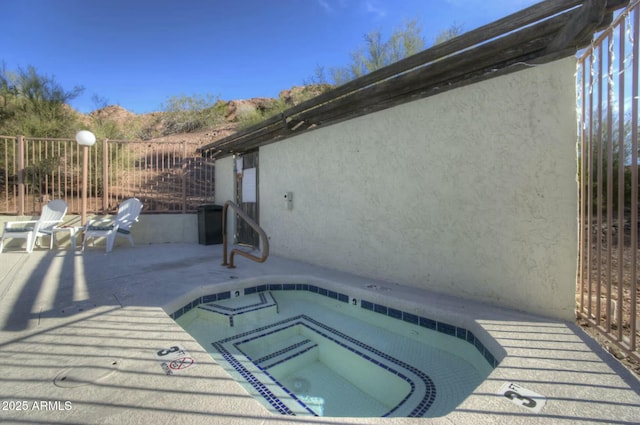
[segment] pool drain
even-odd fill
[[[119,362],[114,360],[102,366],[80,366],[65,368],[57,374],[53,381],[54,385],[63,388],[73,388],[96,383],[98,381],[104,379],[118,371]]]
[[[305,379],[300,377],[295,377],[297,378],[293,378],[291,386],[295,393],[304,393],[308,392],[310,385],[309,381]]]

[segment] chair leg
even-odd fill
[[[111,252],[116,238],[116,234],[114,233],[109,235],[106,238],[106,251],[107,253]]]
[[[38,239],[31,233],[27,235],[26,249],[28,253],[31,253],[33,250],[35,244],[35,240]]]

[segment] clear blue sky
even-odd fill
[[[280,91],[310,80],[318,64],[327,68],[348,65],[350,58],[349,53],[363,44],[363,34],[379,29],[385,37],[408,20],[415,18],[421,23],[428,48],[438,33],[455,23],[468,31],[539,2],[534,0],[180,0],[4,0],[0,12],[0,59],[9,71],[33,65],[39,73],[52,77],[66,90],[83,85],[85,92],[71,102],[73,107],[84,113],[97,109],[91,96],[97,95],[132,112],[141,113],[157,111],[169,97],[181,95],[213,95],[225,100],[259,97],[276,97]]]

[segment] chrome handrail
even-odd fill
[[[223,248],[223,265],[229,268],[235,268],[234,263],[234,254],[237,254],[262,264],[266,260],[269,254],[269,248],[268,237],[262,228],[237,205],[231,201],[226,201],[223,207],[222,216]],[[237,213],[237,215],[241,218],[252,228],[259,234],[262,250],[262,254],[260,258],[249,253],[236,248],[232,249],[230,254],[229,263],[227,261],[227,231],[226,227],[227,219],[227,212],[229,206]]]

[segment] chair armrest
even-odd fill
[[[19,221],[5,222],[5,228],[9,228],[15,225],[18,225],[23,226],[29,224],[34,224],[38,222],[37,220],[28,220],[24,221]]]
[[[111,224],[112,220],[107,221],[103,221],[103,219],[97,218],[94,218],[87,220],[86,224],[82,227],[86,230],[91,226],[103,226],[101,225],[107,226]]]
[[[63,222],[63,220],[43,220],[45,221],[40,221],[41,224],[54,224]]]

